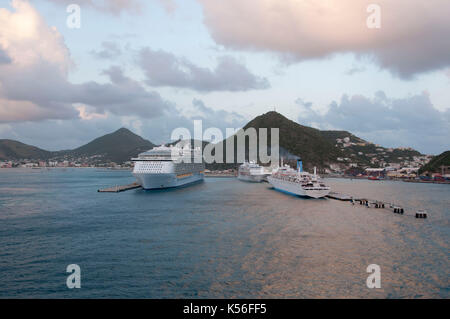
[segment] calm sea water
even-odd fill
[[[250,184],[231,178],[207,178],[204,182],[187,188],[157,191],[134,190],[122,193],[96,193],[97,188],[134,182],[129,171],[101,171],[93,169],[14,170],[2,169],[0,173],[0,298],[36,298],[226,298],[232,297],[253,298],[321,298],[325,297],[398,298],[449,298],[450,185],[420,184],[399,182],[331,179],[327,181],[336,191],[397,203],[407,209],[403,216],[384,210],[368,208],[328,199],[315,200],[303,199],[275,191],[267,184]],[[77,263],[81,268],[81,289],[67,289],[66,284],[66,266]],[[381,289],[368,289],[366,284],[368,264],[378,264],[381,268]],[[414,209],[428,209],[429,219],[423,220],[413,218]]]

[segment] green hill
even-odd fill
[[[267,128],[267,138],[268,146],[270,146],[271,136],[271,128],[278,128],[279,132],[280,154],[283,158],[288,159],[291,165],[295,163],[295,158],[301,157],[304,163],[305,168],[309,169],[315,166],[323,168],[336,161],[336,157],[342,156],[342,152],[338,149],[323,136],[322,137],[321,131],[313,128],[301,125],[288,119],[277,112],[272,111],[257,117],[245,125],[244,130],[254,127],[258,135],[261,128]],[[237,145],[237,138],[235,134],[226,140],[234,139],[234,157],[236,161]],[[248,159],[248,138],[247,138],[245,151],[246,155],[246,159]],[[220,167],[236,167],[237,163],[233,165],[212,165]],[[222,144],[224,154],[226,154],[225,143]]]
[[[110,161],[118,163],[122,163],[129,160],[137,155],[154,147],[155,145],[149,141],[144,139],[125,128],[122,128],[114,132],[95,139],[89,143],[68,152],[66,154],[73,157],[89,157],[96,156],[100,157],[102,161]]]
[[[421,174],[425,172],[440,172],[441,170],[441,166],[450,166],[450,151],[445,151],[439,155],[434,157],[430,162],[425,165],[419,170],[419,174]]]
[[[51,157],[53,153],[49,151],[43,150],[34,146],[28,145],[17,141],[6,139],[0,139],[0,160],[9,160],[30,159],[45,160]]]
[[[268,141],[270,144],[270,128],[279,128],[279,135],[280,147],[283,148],[291,154],[301,157],[304,163],[306,168],[314,166],[323,167],[335,161],[337,157],[342,155],[340,151],[322,135],[320,130],[301,125],[288,119],[277,112],[271,111],[257,117],[248,123],[244,128],[254,127],[258,133],[260,128],[268,128]]]

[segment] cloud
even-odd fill
[[[15,13],[0,7],[0,46],[5,55],[9,58],[9,63],[0,65],[0,122],[17,121],[28,119],[40,120],[47,117],[59,118],[71,118],[76,116],[76,112],[73,108],[57,98],[49,100],[46,94],[47,88],[53,85],[60,86],[61,81],[65,78],[72,64],[69,52],[60,34],[54,28],[48,27],[43,19],[27,1],[13,0],[12,5]],[[45,82],[41,76],[46,75]],[[62,95],[57,90],[57,95]]]
[[[29,101],[17,101],[0,98],[0,123],[14,122],[19,121],[28,121],[31,119],[36,121],[43,120],[48,118],[59,119],[64,119],[73,118],[77,117],[78,113],[74,110],[66,106],[61,104],[56,107],[52,110],[48,108],[41,107],[40,105],[33,103]]]
[[[46,0],[55,4],[67,6],[74,3],[78,4],[81,8],[85,7],[89,7],[99,11],[111,14],[118,15],[123,12],[134,13],[139,13],[141,8],[141,4],[139,0],[79,0],[75,1],[71,0]]]
[[[389,98],[383,91],[378,91],[372,99],[361,95],[355,95],[351,96],[343,95],[339,102],[333,101],[326,112],[322,114],[314,110],[313,106],[309,103],[305,104],[300,98],[297,103],[301,108],[301,114],[298,122],[310,125],[314,124],[320,129],[332,129],[347,130],[370,141],[387,146],[411,146],[423,152],[432,153],[439,153],[449,148],[450,132],[450,109],[443,112],[436,109],[431,102],[428,94],[424,93],[410,96],[405,98]]]
[[[338,53],[351,53],[370,56],[381,67],[404,79],[408,79],[420,73],[439,69],[450,65],[450,41],[444,41],[450,32],[450,21],[447,14],[450,10],[450,2],[446,0],[436,0],[431,3],[420,0],[379,0],[375,2],[381,7],[381,29],[368,29],[366,22],[368,17],[367,8],[373,0],[342,0],[338,1],[258,0],[233,0],[221,1],[199,0],[203,8],[205,22],[216,42],[225,46],[237,49],[270,51],[277,52],[293,61],[300,61],[325,57]]]
[[[175,1],[176,0],[158,0],[163,7],[166,11],[167,13],[171,14],[177,9],[177,5]]]
[[[353,74],[364,72],[366,69],[363,67],[358,67],[354,66],[352,67],[345,72],[346,75],[355,75]]]
[[[201,99],[193,98],[191,105],[184,105],[174,108],[171,113],[167,112],[157,118],[147,119],[132,117],[128,120],[133,121],[139,120],[141,129],[143,136],[158,144],[163,143],[171,142],[171,137],[172,131],[176,128],[187,128],[194,137],[194,120],[202,120],[202,125],[203,131],[212,127],[220,129],[225,137],[226,132],[226,128],[242,128],[248,120],[239,114],[221,109],[217,109],[206,105]]]
[[[12,61],[8,54],[0,47],[0,64],[8,64],[12,62]]]
[[[113,59],[121,55],[122,53],[121,49],[120,48],[117,44],[117,43],[110,41],[103,41],[101,44],[101,49],[98,51],[92,50],[90,53],[95,57],[99,59]]]
[[[45,120],[37,122],[19,122],[0,124],[0,137],[17,140],[49,150],[58,150],[75,148],[89,142],[93,139],[112,132],[121,127],[126,127],[154,143],[159,144],[171,142],[170,138],[173,130],[179,127],[185,127],[193,134],[193,119],[203,119],[203,130],[212,127],[217,127],[226,135],[225,127],[240,128],[248,121],[243,117],[236,113],[223,110],[217,110],[205,105],[200,99],[194,99],[191,105],[182,106],[184,111],[189,108],[189,112],[181,112],[181,109],[173,109],[171,113],[167,112],[155,117],[147,118],[133,115],[121,116],[112,114],[106,118],[86,105],[76,105],[80,112],[80,118],[61,120]]]
[[[78,1],[71,0],[46,0],[55,4],[67,6],[74,3],[78,4],[81,8],[85,7],[89,7],[100,12],[104,12],[110,14],[119,15],[123,12],[127,12],[132,14],[136,14],[142,11],[142,5],[145,0],[76,0]],[[167,13],[172,14],[176,10],[177,6],[176,2],[173,0],[152,0],[158,2],[164,9]]]
[[[191,116],[191,118],[199,118],[206,122],[210,127],[214,127],[221,128],[225,134],[225,127],[236,128],[240,128],[244,126],[248,120],[241,115],[235,112],[231,112],[223,110],[217,110],[206,106],[202,100],[194,98],[192,104],[196,112],[193,112],[194,116]]]
[[[173,109],[173,105],[165,100],[156,92],[149,91],[137,82],[127,77],[119,67],[113,67],[103,72],[111,82],[102,84],[93,81],[75,84],[68,81],[68,74],[73,64],[68,50],[60,33],[53,27],[49,27],[35,9],[27,1],[15,0],[11,3],[15,11],[10,11],[4,8],[0,9],[0,46],[11,62],[0,64],[0,122],[29,121],[39,121],[47,119],[72,119],[88,115],[80,113],[79,104],[85,105],[87,110],[100,114],[110,113],[120,115],[137,115],[148,118],[155,117]]]
[[[92,106],[98,113],[110,112],[117,115],[138,115],[147,118],[156,117],[173,110],[174,104],[164,100],[157,92],[148,91],[138,82],[124,75],[123,70],[117,66],[112,67],[103,71],[103,74],[109,77],[111,84],[99,84],[95,82],[89,82],[78,85],[72,85],[69,97],[74,101]]]
[[[138,63],[143,70],[146,76],[146,83],[151,86],[157,87],[162,86],[185,88],[206,92],[211,91],[244,91],[256,89],[266,89],[270,87],[268,80],[257,76],[251,73],[245,66],[229,56],[224,56],[218,59],[218,63],[214,70],[198,66],[194,64],[186,59],[161,50],[156,51],[149,48],[144,48],[139,52]]]

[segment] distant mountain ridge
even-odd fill
[[[276,112],[272,111],[256,117],[245,125],[243,129],[254,128],[258,133],[261,128],[267,128],[268,138],[268,144],[271,138],[270,133],[272,128],[279,128],[280,155],[293,162],[298,157],[302,158],[307,169],[315,166],[322,168],[329,167],[334,164],[347,164],[356,163],[363,166],[377,166],[380,161],[387,163],[400,161],[422,154],[412,149],[388,149],[366,141],[346,131],[323,131],[297,123]],[[140,153],[152,148],[156,145],[125,128],[121,128],[114,132],[97,138],[86,144],[75,149],[53,152],[48,151],[13,140],[0,140],[0,160],[18,160],[22,159],[39,160],[59,159],[72,160],[83,158],[89,158],[91,163],[103,163],[114,162],[118,164],[128,161]],[[210,164],[206,167],[213,169],[219,169],[227,167],[236,167],[237,164],[228,165],[216,164]],[[235,149],[237,137],[234,135],[228,138],[235,138]],[[203,142],[203,147],[209,143]],[[248,145],[245,151],[248,155]],[[223,155],[226,156],[226,148]]]
[[[16,141],[10,140],[0,140],[0,160],[18,160],[22,159],[43,160],[48,160],[53,158],[64,159],[98,156],[98,161],[122,163],[129,160],[140,153],[152,148],[156,145],[125,128],[121,128],[112,133],[100,137],[82,146],[72,150],[56,151],[48,151]]]
[[[67,152],[66,154],[75,157],[86,157],[98,155],[112,162],[121,163],[128,161],[133,157],[137,156],[140,153],[149,150],[156,145],[125,128],[120,128],[120,129],[112,133],[100,137],[78,148]]]

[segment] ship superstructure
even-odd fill
[[[167,146],[163,145],[152,149],[146,152],[139,154],[137,158],[133,158],[134,164],[133,174],[144,189],[158,189],[182,186],[199,181],[204,179],[205,166],[203,161],[201,148],[192,149],[189,143],[183,146]]]
[[[265,167],[263,167],[259,165],[255,162],[253,161],[249,161],[251,162],[245,162],[241,165],[240,166],[238,172],[238,179],[245,181],[254,182],[261,182],[265,180],[267,176],[271,174],[271,173],[266,171]]]

